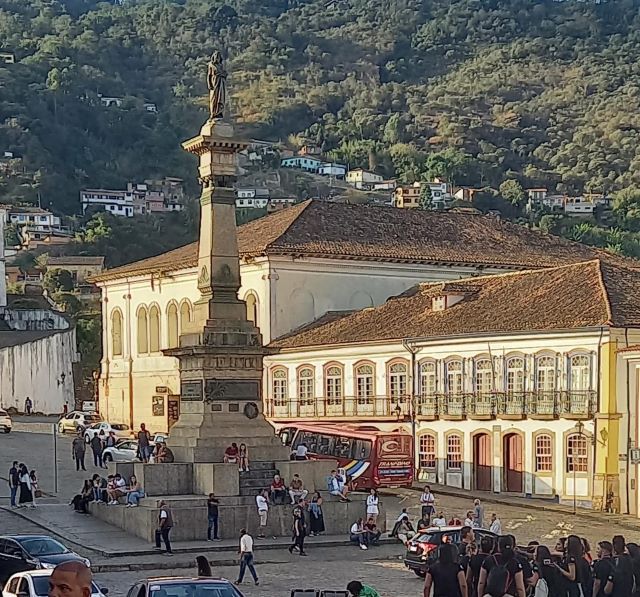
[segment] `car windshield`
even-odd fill
[[[48,595],[49,576],[31,576],[34,588],[35,595],[43,597]],[[94,583],[92,583],[92,595],[98,595],[100,592],[98,586]]]
[[[159,585],[150,583],[149,588],[149,597],[241,597],[241,594],[229,582],[199,582],[197,583],[189,582],[183,583],[175,583]]]
[[[129,427],[125,424],[112,424],[111,426],[113,430],[120,431],[124,431],[129,430]]]
[[[23,539],[19,541],[23,548],[32,556],[39,556],[58,555],[70,551],[60,543],[50,538],[44,537],[36,537],[32,538]]]

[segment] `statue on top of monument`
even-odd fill
[[[209,91],[209,98],[210,120],[218,119],[223,117],[226,100],[226,85],[227,73],[224,68],[221,53],[216,50],[212,55],[208,65],[207,79],[207,83]]]

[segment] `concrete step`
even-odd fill
[[[262,489],[269,489],[271,482],[268,478],[267,480],[261,479],[248,479],[246,480],[241,480],[239,485],[241,489],[244,488],[253,488],[257,490]]]
[[[275,470],[274,461],[250,461],[250,468],[253,472],[253,470]]]

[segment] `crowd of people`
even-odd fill
[[[113,506],[120,504],[123,498],[127,507],[137,507],[140,501],[145,495],[144,490],[136,477],[132,475],[127,482],[119,473],[105,477],[95,474],[89,479],[85,480],[79,493],[74,496],[70,503],[77,513],[88,514],[88,504],[92,502]]]
[[[11,508],[20,508],[25,507],[32,508],[36,508],[36,498],[41,497],[41,492],[39,488],[37,473],[35,469],[29,470],[25,463],[20,463],[14,460],[8,474],[8,483],[10,491],[10,504]]]

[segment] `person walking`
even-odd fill
[[[421,518],[427,521],[427,524],[430,524],[431,518],[435,513],[435,498],[431,490],[429,485],[425,486],[420,498],[421,510]]]
[[[253,563],[253,539],[243,527],[240,532],[240,567],[238,579],[237,579],[235,584],[238,585],[242,583],[246,569],[248,568],[254,580],[256,586],[259,585],[259,579]]]
[[[486,558],[482,564],[478,584],[478,596],[502,597],[509,595],[515,597],[525,597],[525,586],[522,566],[515,556],[515,546],[510,536],[503,536],[498,539],[498,552]]]
[[[481,503],[480,499],[474,499],[473,522],[473,528],[484,528],[484,508]]]
[[[93,453],[94,466],[97,467],[103,468],[102,451],[103,453],[104,446],[103,442],[99,435],[95,434],[90,442],[90,446]]]
[[[158,527],[155,533],[155,548],[161,551],[161,538],[164,543],[166,550],[164,555],[173,556],[170,540],[170,532],[173,526],[172,512],[163,499],[160,503],[160,509],[158,519]]]
[[[256,497],[256,501],[257,509],[259,520],[259,531],[258,538],[266,538],[266,533],[265,535],[267,525],[268,511],[269,507],[268,502],[266,495],[267,494],[266,490],[262,490]]]
[[[219,507],[219,500],[215,497],[214,493],[210,493],[207,501],[208,517],[207,537],[207,541],[219,541],[221,540],[218,535],[219,525],[218,527]],[[212,530],[213,532],[213,538],[212,535]]]
[[[12,509],[17,507],[16,499],[20,487],[20,483],[18,465],[18,461],[13,461],[12,465],[8,473],[8,482],[10,490],[10,505]]]
[[[366,509],[367,519],[372,519],[374,523],[377,523],[377,519],[379,514],[379,498],[376,489],[372,488],[370,490],[370,494],[367,498],[366,503]]]
[[[32,413],[33,404],[29,396],[25,400],[25,411],[26,415],[30,416]]]
[[[86,445],[84,440],[81,434],[78,434],[74,439],[72,443],[72,457],[75,462],[76,466],[76,472],[81,470],[86,471],[85,464],[85,459]]]
[[[19,505],[22,507],[33,507],[33,495],[31,485],[31,480],[26,464],[22,463],[19,466],[19,474],[20,490]]]
[[[145,463],[149,463],[149,458],[151,454],[151,437],[150,433],[146,428],[145,423],[141,423],[140,428],[137,434],[138,443],[138,447],[140,455],[140,459]]]
[[[606,597],[605,588],[609,579],[613,573],[613,557],[612,559],[613,547],[610,541],[602,541],[597,544],[596,554],[598,559],[593,563],[593,582],[592,593],[593,597]]]
[[[481,538],[480,543],[479,551],[470,557],[468,561],[466,578],[469,597],[484,597],[482,596],[478,596],[478,582],[482,565],[487,557],[493,552],[494,546],[494,538],[488,535]]]
[[[309,505],[310,519],[310,534],[313,536],[319,535],[325,532],[325,527],[322,507],[323,499],[321,496],[320,492],[316,491]]]
[[[293,536],[293,543],[289,548],[289,552],[292,553],[294,548],[298,549],[300,556],[307,556],[304,550],[304,540],[306,536],[306,522],[304,516],[304,511],[300,508],[295,508],[294,511]]]

